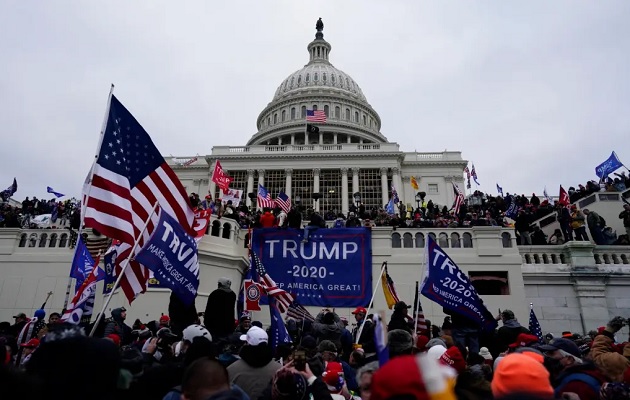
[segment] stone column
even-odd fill
[[[342,181],[341,181],[342,211],[343,214],[347,215],[349,208],[348,182],[348,167],[342,167],[341,169]]]
[[[357,192],[360,192],[359,185],[359,170],[361,169],[354,167],[356,168],[352,168],[352,195]]]
[[[260,185],[264,186],[265,172],[265,170],[263,169],[258,169],[258,185]]]
[[[309,134],[307,130],[305,133],[305,136],[304,145],[308,145],[309,143]]]
[[[415,196],[415,193],[413,193],[413,189],[410,186],[410,182],[411,178],[408,176],[404,177],[401,177],[401,182],[402,188],[400,189],[397,188],[399,195],[400,200],[405,204],[405,207],[407,205],[406,192],[409,190],[412,196],[411,197]]]
[[[382,199],[381,206],[383,206],[388,203],[388,191],[387,176],[388,168],[384,167],[380,167],[381,179],[381,183]]]
[[[294,145],[295,143],[295,133],[291,134],[291,145]]]
[[[248,169],[247,172],[248,179],[247,182],[247,189],[245,194],[246,198],[246,203],[247,207],[251,207],[252,203],[252,202],[248,195],[254,191],[254,176],[255,170],[252,169]]]
[[[403,202],[404,196],[404,187],[403,187],[401,178],[400,173],[400,168],[396,167],[395,167],[393,168],[392,169],[392,182],[398,194],[399,199]]]
[[[334,144],[338,144],[338,133],[334,133]]]
[[[313,171],[314,182],[313,193],[319,193],[320,191],[320,183],[319,179],[320,169],[318,168],[314,168]],[[313,208],[314,210],[319,212],[320,209],[319,204],[321,200],[321,199],[317,201],[313,200]]]
[[[319,134],[319,138],[318,142],[321,146],[323,143],[323,132],[320,131]]]
[[[285,170],[285,193],[290,199],[292,196],[292,173],[293,169],[288,168],[286,169]]]

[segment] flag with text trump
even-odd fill
[[[139,242],[138,250],[151,235],[158,221],[158,216],[154,215],[145,228],[145,223],[157,202],[162,210],[173,216],[184,229],[192,232],[194,214],[189,204],[188,197],[183,186],[171,168],[163,158],[146,131],[116,97],[112,95],[109,106],[106,127],[102,135],[100,146],[83,194],[83,212],[85,226],[94,228],[106,236],[122,241],[117,257],[119,263],[131,256],[131,250],[135,242]],[[145,291],[149,275],[148,270],[135,261],[130,261],[121,280],[121,287],[129,302],[133,301],[138,294]],[[118,275],[121,270],[121,265],[117,264],[116,269]]]
[[[485,330],[491,330],[497,327],[497,323],[493,316],[488,310],[469,279],[459,268],[451,258],[438,245],[432,237],[428,234],[426,247],[427,251],[427,274],[422,285],[421,292],[424,296],[434,301],[443,307],[479,324]]]

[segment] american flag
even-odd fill
[[[325,112],[320,110],[307,110],[306,119],[307,122],[325,123],[327,122],[327,118]]]
[[[531,333],[538,337],[539,341],[539,342],[543,343],[543,335],[541,327],[539,322],[532,307],[530,310],[529,323],[529,329]]]
[[[474,164],[472,164],[472,169],[470,173],[473,178],[473,179],[478,186],[479,184],[479,183],[477,179],[477,176]]]
[[[393,203],[396,204],[400,202],[398,194],[396,189],[393,183],[392,182],[391,188]]]
[[[260,259],[253,250],[250,252],[251,256],[251,263],[255,268],[256,273],[258,274],[259,282],[266,292],[267,295],[274,298],[277,302],[278,309],[283,313],[287,311],[289,307],[296,299],[289,293],[277,287],[275,281],[269,276]]]
[[[265,208],[274,208],[275,204],[273,200],[271,198],[270,194],[264,186],[259,184],[258,189],[257,200],[257,204],[258,208],[262,209]]]
[[[430,329],[427,325],[425,317],[423,311],[422,306],[419,299],[420,291],[421,290],[418,281],[416,281],[416,288],[414,302],[413,311],[414,321],[416,321],[416,327],[415,332],[421,334],[425,333]]]
[[[468,167],[469,166],[466,166],[463,171],[466,175],[468,179],[470,179],[471,173]]]
[[[86,227],[92,227],[107,236],[121,241],[117,261],[121,262],[129,256],[134,243],[138,238],[139,244],[136,251],[140,250],[144,242],[152,233],[159,218],[156,212],[149,222],[143,235],[144,224],[157,201],[163,211],[169,213],[187,230],[192,231],[194,214],[188,203],[188,197],[182,184],[156,148],[148,134],[116,97],[112,95],[106,126],[90,180],[84,189],[83,198],[84,222]],[[138,294],[145,291],[149,275],[148,270],[135,261],[131,261],[121,281],[121,287],[130,303]],[[120,274],[121,266],[117,264],[116,273]]]
[[[461,207],[464,203],[465,199],[464,195],[454,182],[452,182],[455,198],[454,204],[453,207],[455,214],[458,215]]]
[[[298,320],[305,320],[313,322],[316,320],[305,307],[300,304],[296,300],[288,307],[287,314],[288,317]]]
[[[275,204],[276,206],[281,208],[285,213],[289,212],[291,208],[291,199],[284,192],[280,192],[275,200]]]

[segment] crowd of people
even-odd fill
[[[428,321],[418,330],[405,302],[397,303],[385,330],[387,357],[383,359],[374,316],[361,306],[352,311],[353,321],[349,321],[330,308],[323,308],[316,317],[285,320],[289,341],[272,346],[273,331],[244,311],[236,318],[236,294],[232,291],[230,279],[220,278],[217,289],[210,294],[205,312],[197,313],[193,306],[185,307],[172,295],[168,315],[161,315],[158,320],[142,322],[138,319],[129,327],[125,308],[113,309],[109,318],[101,320],[93,338],[85,335],[94,325],[82,327],[63,323],[58,312],[47,315],[43,309],[37,310],[32,318],[17,313],[13,326],[8,322],[0,323],[0,391],[3,398],[124,399],[206,400],[225,399],[315,400],[450,399],[472,400],[501,399],[536,399],[627,400],[630,396],[630,343],[619,337],[619,332],[629,322],[620,316],[583,336],[569,332],[538,337],[517,321],[512,311],[505,310],[496,317],[502,326],[493,331],[484,332],[464,316],[448,312],[440,327]]]
[[[47,228],[60,228],[71,227],[77,230],[80,224],[80,210],[75,200],[69,199],[64,201],[60,201],[55,198],[48,200],[39,199],[35,197],[31,198],[27,197],[19,205],[13,206],[8,202],[0,202],[0,227],[15,228],[38,228],[42,227],[34,223],[33,218],[39,216],[50,214],[50,223],[45,224]]]

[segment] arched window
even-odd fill
[[[296,118],[296,111],[295,107],[292,107],[291,110],[290,115],[292,120]]]
[[[432,232],[431,231],[428,235],[434,240],[432,241],[436,241],[437,243],[436,235]]]
[[[509,232],[503,232],[502,235],[502,244],[504,248],[511,248],[512,246],[512,241],[511,236]]]
[[[307,73],[305,78],[305,82],[308,83],[310,80],[310,75],[311,74]]]
[[[451,234],[451,247],[454,248],[459,248],[461,247],[460,238],[459,234],[454,232],[454,233]]]
[[[267,122],[267,126],[271,126],[271,119],[272,118],[268,117]]]
[[[349,90],[350,88],[350,84],[348,78],[346,78],[346,86]]]
[[[439,246],[443,248],[448,248],[449,246],[448,239],[448,235],[445,233],[440,233],[439,236]]]
[[[30,235],[29,240],[28,247],[36,247],[38,237],[37,234],[34,233]]]
[[[277,116],[278,117],[277,113],[274,113],[273,119],[273,123],[276,124],[277,124],[277,118],[278,120]]]
[[[416,233],[415,238],[415,247],[417,248],[421,248],[425,247],[425,238],[423,234],[421,233]]]
[[[322,73],[322,81],[325,82],[327,81],[327,75],[324,71],[324,73]]]
[[[363,125],[367,125],[367,120],[365,115],[363,115]]]
[[[403,235],[403,247],[406,248],[413,248],[413,238],[411,233],[408,232]]]
[[[359,123],[359,114],[360,113],[356,112],[355,111],[354,122]]]
[[[313,112],[314,111],[318,110],[318,107],[315,103],[312,107]]]
[[[63,234],[60,236],[59,247],[63,248],[67,246],[68,239],[68,235],[67,234]]]
[[[334,117],[337,119],[341,118],[340,117],[340,108],[341,107],[337,106],[335,108],[335,113]]]
[[[401,248],[401,237],[399,233],[395,232],[396,233],[393,233],[391,238],[392,240],[392,248]]]
[[[46,242],[48,237],[46,233],[44,233],[40,235],[39,242],[39,247],[44,247],[46,246]]]
[[[211,236],[219,237],[219,236],[221,225],[219,221],[216,220],[212,222]]]
[[[314,74],[314,81],[317,82],[318,82],[319,78],[319,76],[317,72],[315,73]]]
[[[281,115],[281,120],[283,123],[286,119],[286,110],[282,110]]]
[[[300,75],[298,75],[298,79],[297,82],[298,86],[301,84],[302,76]]]
[[[466,232],[462,235],[463,241],[463,247],[466,248],[471,248],[473,247],[472,240],[472,236],[471,234]]]
[[[348,108],[347,107],[345,111],[345,116],[343,117],[347,120],[350,120],[350,109]]]
[[[342,77],[340,74],[339,79],[340,87],[343,88],[344,86],[344,82]]]
[[[329,107],[328,105],[324,105],[324,112],[327,118],[328,116],[329,118]]]
[[[335,75],[333,74],[331,74],[331,80],[332,84],[335,84]]]
[[[294,84],[294,79],[296,78],[292,77],[291,76],[290,87],[291,88],[293,88]]]
[[[57,243],[57,234],[52,234],[49,243],[49,247],[55,247]]]
[[[301,109],[301,117],[304,118],[306,117],[306,110],[307,112],[306,106],[302,106]]]
[[[27,238],[27,234],[23,234],[20,236],[20,240],[18,246],[20,247],[24,247],[26,246]]]
[[[231,231],[231,224],[226,222],[226,223],[223,224],[223,227],[222,238],[227,239],[231,238],[230,237]]]

